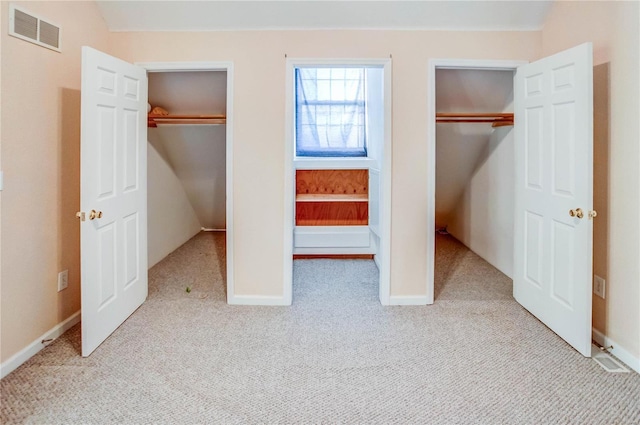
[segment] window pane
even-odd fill
[[[365,73],[363,68],[341,68],[296,68],[296,151],[298,156],[366,156],[365,105]]]
[[[330,80],[331,78],[331,68],[318,68],[317,71],[317,79],[323,79]]]
[[[333,68],[331,74],[331,79],[334,80],[344,80],[345,76],[345,69],[343,68]]]
[[[345,99],[344,80],[332,80],[331,91],[331,100],[334,101],[345,101]]]
[[[358,92],[360,89],[360,80],[346,80],[345,83],[345,88],[344,93],[345,99],[354,99],[358,97]]]
[[[314,68],[299,68],[296,70],[302,79],[312,80],[316,80],[316,76],[317,70]]]
[[[331,100],[331,83],[330,79],[325,81],[318,81],[317,84],[318,91],[317,100],[324,100],[326,101]]]
[[[345,74],[345,78],[348,79],[355,80],[359,80],[363,78],[363,76],[364,70],[360,68],[347,68]]]

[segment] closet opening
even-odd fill
[[[459,69],[435,69],[435,109],[436,113],[435,144],[435,243],[434,300],[460,297],[478,299],[503,299],[512,297],[514,229],[514,165],[513,70]]]
[[[585,43],[530,63],[513,61],[432,59],[429,63],[428,86],[428,152],[427,271],[426,288],[428,303],[449,297],[467,300],[494,300],[506,297],[515,301],[586,357],[591,355],[592,324],[593,220],[597,211],[592,210],[593,196],[593,52],[591,43]],[[436,224],[450,232],[470,248],[462,258],[450,253],[444,256],[451,263],[444,269],[444,280],[433,267],[437,261]],[[476,148],[472,142],[478,136],[474,127],[489,123],[447,123],[453,108],[483,108],[473,112],[464,109],[464,120],[477,113],[487,114],[488,108],[501,108],[490,110],[495,125],[489,138]],[[493,297],[488,279],[480,277],[489,268],[507,280],[499,297]],[[508,127],[510,100],[488,105],[498,93],[511,93],[513,97],[513,129],[501,136],[499,132]],[[457,272],[460,283],[484,283],[462,293],[442,287]],[[470,256],[481,260],[485,267],[474,263],[465,269],[464,264]],[[485,75],[504,75],[504,82],[495,81]],[[448,209],[441,194],[451,194]],[[435,279],[443,279],[439,288],[434,288]]]
[[[294,260],[297,270],[303,270],[307,280],[326,273],[326,269],[341,270],[334,276],[328,276],[317,285],[335,285],[329,290],[342,291],[348,296],[349,275],[368,274],[371,281],[376,281],[377,287],[373,288],[384,305],[389,303],[389,270],[390,186],[390,61],[301,60],[287,59],[287,137],[288,143],[285,242],[286,270],[293,274],[285,283],[285,298],[291,303],[294,279],[303,279],[301,271],[293,278]]]
[[[231,141],[229,125],[230,71],[228,66],[221,67],[204,64],[149,64],[143,65],[148,71],[148,144],[147,148],[148,200],[148,259],[150,268],[180,248],[184,250],[172,257],[177,267],[189,267],[190,255],[206,255],[211,267],[200,271],[195,270],[191,281],[177,283],[180,287],[166,289],[184,291],[204,297],[213,289],[213,281],[223,282],[228,299],[233,292],[231,258],[226,254],[232,244],[231,221]]]

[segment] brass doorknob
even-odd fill
[[[91,210],[91,211],[89,214],[89,220],[93,220],[97,218],[99,218],[98,219],[102,217],[103,213],[100,211]]]
[[[583,210],[580,208],[578,208],[574,210],[572,208],[569,212],[569,215],[572,217],[577,217],[578,219],[582,219],[584,216]]]
[[[597,217],[597,212],[596,210],[592,210],[590,211],[589,211],[588,215],[590,219]]]

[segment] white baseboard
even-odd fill
[[[403,306],[420,305],[427,305],[427,295],[423,296],[391,296],[389,299],[389,305]]]
[[[596,329],[592,327],[592,339],[605,348],[611,346],[614,348],[606,350],[624,363],[624,364],[638,373],[640,373],[640,358],[634,356],[614,341]]]
[[[82,312],[78,311],[77,312],[45,333],[19,352],[0,365],[0,380],[16,369],[45,347],[46,345],[42,343],[43,340],[56,339],[73,326],[80,322]]]
[[[379,271],[381,268],[381,263],[380,256],[377,254],[375,254],[373,260],[374,258],[374,262],[378,269]]]
[[[237,305],[260,306],[291,306],[291,300],[287,300],[282,296],[260,296],[238,295],[234,295],[236,296],[228,297],[227,302],[230,305]]]

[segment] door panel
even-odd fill
[[[147,79],[145,70],[87,47],[82,48],[81,188],[81,210],[85,212],[86,219],[81,225],[82,355],[88,357],[147,297],[147,285],[146,136]],[[93,210],[102,212],[101,216],[91,219],[88,213]]]
[[[592,139],[592,45],[588,43],[518,68],[515,79],[516,149],[516,169],[514,271],[514,296],[518,302],[585,356],[590,356],[591,336],[591,300],[592,238],[593,224],[588,215],[592,207],[593,176]],[[571,216],[569,212],[581,208],[584,217]]]

